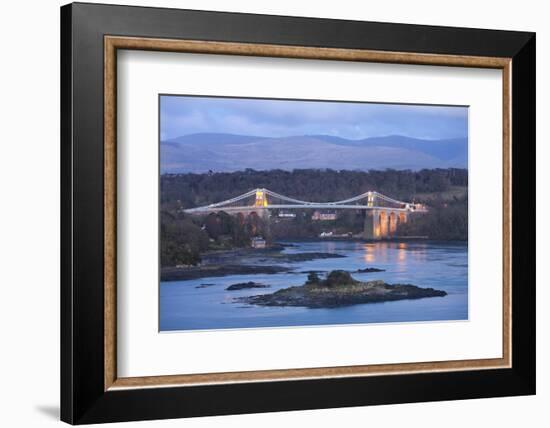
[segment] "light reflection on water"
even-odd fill
[[[320,252],[342,254],[344,258],[319,259],[310,261],[283,264],[292,268],[293,272],[276,274],[238,275],[161,283],[160,294],[160,330],[244,328],[392,322],[454,320],[468,319],[468,263],[466,243],[442,243],[423,241],[366,243],[355,241],[299,241],[284,249],[284,253]],[[303,284],[307,277],[307,271],[327,272],[336,269],[351,271],[354,278],[364,281],[379,279],[389,283],[405,283],[445,290],[449,295],[441,297],[357,305],[333,309],[314,309],[290,307],[257,307],[234,302],[235,297],[271,293],[279,289]],[[266,289],[251,289],[235,291],[224,290],[231,284],[248,281],[260,282],[271,286]],[[355,272],[366,267],[382,268],[385,272],[367,273]],[[268,259],[267,264],[276,264]]]

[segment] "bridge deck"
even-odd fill
[[[340,210],[344,209],[351,210],[371,210],[405,212],[426,212],[425,208],[419,204],[409,203],[400,201],[393,199],[374,191],[369,191],[348,199],[332,202],[313,202],[303,201],[278,194],[267,189],[259,188],[250,191],[242,195],[223,201],[205,206],[183,210],[187,213],[203,213],[223,211],[232,212],[247,212],[274,209],[325,209]],[[251,197],[256,199],[251,205],[231,206],[231,204],[242,203]],[[268,197],[273,198],[277,201],[287,202],[282,204],[270,204]],[[377,201],[393,204],[394,207],[375,205]],[[356,203],[359,201],[365,201],[368,205]]]
[[[380,206],[356,205],[336,205],[328,203],[326,204],[310,204],[306,205],[286,204],[278,204],[263,206],[247,206],[225,207],[203,207],[187,209],[183,211],[189,213],[209,212],[228,211],[226,212],[237,211],[254,211],[274,209],[332,209],[337,210],[341,209],[362,210],[379,210],[401,212],[411,212],[411,210],[406,208],[396,208]]]

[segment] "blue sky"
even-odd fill
[[[323,134],[352,139],[393,135],[398,135],[426,139],[440,139],[468,137],[468,108],[462,107],[361,103],[273,100],[242,98],[199,97],[177,96],[161,96],[160,110],[161,120],[161,139],[166,140],[193,133],[225,133],[271,137]]]

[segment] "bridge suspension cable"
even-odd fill
[[[416,207],[414,204],[401,201],[391,198],[375,191],[368,191],[354,197],[342,200],[331,202],[317,202],[305,201],[288,197],[264,188],[256,188],[236,197],[204,206],[183,210],[190,213],[216,211],[217,208],[225,208],[231,211],[246,210],[264,208],[313,208],[326,209],[330,208],[339,209],[389,209],[379,205],[378,200],[394,204],[398,206],[391,209],[414,211]],[[255,197],[256,203],[251,205],[235,206],[230,206],[251,197]],[[272,198],[278,199],[287,203],[269,203],[265,197],[266,195]],[[367,198],[367,204],[353,204],[353,203]],[[259,197],[261,200],[261,205],[257,204]]]
[[[387,202],[396,204],[397,205],[407,205],[408,203],[391,198],[384,195],[378,192],[374,191],[368,191],[354,197],[342,200],[331,202],[312,202],[299,200],[292,198],[287,197],[269,190],[265,189],[265,193],[271,196],[284,200],[301,204],[308,205],[314,205],[318,204],[327,205],[332,205],[347,204],[363,199],[371,197],[375,198],[379,198]]]
[[[219,206],[228,205],[237,202],[252,196],[256,194],[256,189],[255,189],[236,197],[230,199],[208,205],[204,207],[212,208],[221,207]]]

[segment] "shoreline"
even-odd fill
[[[203,260],[200,266],[172,267],[160,267],[160,282],[182,281],[210,277],[221,277],[233,275],[272,274],[291,272],[296,268],[285,266],[284,264],[322,259],[347,257],[338,253],[314,252],[282,253],[287,248],[293,248],[293,242],[342,242],[342,241],[370,243],[394,242],[398,243],[403,241],[398,239],[369,241],[357,238],[336,239],[316,238],[309,239],[290,239],[275,243],[271,246],[263,249],[245,248],[239,248],[223,250],[215,250],[202,254]],[[464,245],[467,241],[418,240],[412,239],[406,242],[436,243],[449,245],[456,244]]]
[[[220,277],[232,275],[263,274],[273,274],[294,271],[293,267],[282,266],[281,264],[333,258],[342,258],[347,257],[336,253],[316,252],[283,253],[284,249],[293,245],[278,244],[264,249],[242,248],[227,250],[218,250],[203,255],[203,262],[200,266],[186,267],[164,267],[160,269],[160,280],[165,282],[197,279],[207,277]]]

